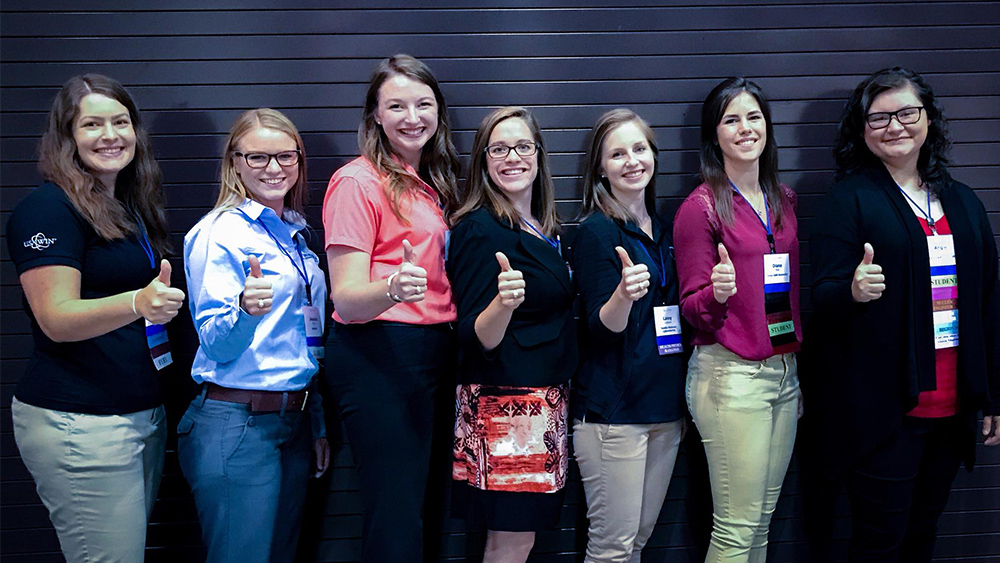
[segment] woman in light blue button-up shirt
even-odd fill
[[[319,395],[309,392],[322,355],[322,332],[327,287],[315,253],[306,246],[310,234],[302,212],[307,191],[304,146],[295,126],[281,113],[267,108],[245,112],[236,121],[227,140],[222,167],[222,183],[215,209],[196,224],[184,239],[185,270],[191,298],[191,310],[200,344],[192,367],[192,378],[203,387],[178,425],[178,451],[182,470],[194,494],[210,562],[239,560],[244,563],[292,562],[295,554],[308,475],[321,475],[330,463]]]

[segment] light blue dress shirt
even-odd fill
[[[280,219],[272,209],[248,199],[234,209],[209,212],[184,237],[184,260],[190,307],[200,344],[192,366],[192,377],[197,383],[210,382],[228,388],[275,391],[297,391],[308,387],[320,366],[307,347],[303,307],[307,305],[306,284],[289,257],[295,260],[295,265],[308,276],[312,297],[312,305],[318,308],[321,321],[325,321],[326,284],[317,255],[308,248],[304,239],[305,219],[288,209]],[[239,299],[250,271],[248,258],[252,255],[258,258],[264,278],[271,282],[274,294],[271,312],[261,316],[252,316],[241,309]],[[275,239],[286,251],[280,251]]]

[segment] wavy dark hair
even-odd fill
[[[460,173],[460,166],[452,137],[446,102],[436,79],[431,71],[424,63],[409,55],[398,54],[381,61],[377,66],[370,80],[365,100],[363,115],[358,134],[361,152],[387,180],[386,190],[394,213],[404,224],[408,221],[400,211],[400,199],[406,191],[420,189],[413,177],[406,171],[406,167],[395,158],[393,149],[381,126],[377,123],[375,114],[378,106],[380,87],[393,76],[401,75],[427,85],[433,92],[438,108],[438,120],[436,132],[423,148],[418,173],[435,188],[443,206],[446,217],[453,210],[457,197],[457,179]]]
[[[74,207],[104,240],[116,240],[138,234],[139,228],[136,218],[141,220],[152,245],[162,256],[170,252],[161,171],[154,158],[149,136],[142,123],[138,109],[131,96],[119,82],[101,74],[86,74],[70,78],[55,97],[39,147],[40,156],[39,169],[42,176],[62,189]],[[136,139],[135,151],[132,161],[116,175],[113,199],[104,193],[106,189],[95,175],[85,166],[79,155],[74,135],[74,129],[82,100],[90,94],[98,94],[117,101],[127,109]]]
[[[713,194],[715,212],[723,224],[731,226],[733,222],[733,188],[725,169],[724,158],[717,136],[717,129],[728,106],[736,97],[745,92],[757,101],[765,121],[766,141],[758,163],[758,181],[774,215],[776,229],[781,226],[787,199],[778,179],[778,154],[769,104],[760,86],[745,77],[732,77],[721,82],[708,94],[702,106],[701,121],[700,178],[710,187]]]
[[[655,186],[658,169],[658,156],[659,152],[654,133],[648,123],[631,110],[623,108],[617,108],[609,111],[600,116],[591,131],[586,156],[586,167],[583,178],[583,198],[580,216],[581,220],[596,212],[600,212],[610,218],[624,222],[631,221],[636,222],[637,218],[615,197],[610,182],[603,174],[603,152],[604,144],[608,136],[619,127],[628,123],[634,123],[643,134],[654,155],[654,169],[649,182],[644,190],[644,201],[647,211],[651,217],[655,215]]]
[[[498,109],[490,113],[479,126],[473,144],[471,169],[461,204],[451,217],[452,225],[479,207],[487,206],[494,215],[515,227],[522,219],[508,196],[496,186],[489,174],[486,151],[493,131],[502,122],[508,119],[521,119],[528,127],[536,144],[537,174],[531,188],[531,212],[540,223],[542,232],[547,236],[553,236],[561,230],[554,202],[554,192],[547,152],[538,123],[530,111],[522,107],[512,106]]]
[[[917,72],[901,67],[894,67],[879,70],[861,82],[852,93],[844,107],[833,152],[838,168],[836,175],[837,180],[861,168],[882,162],[869,149],[864,138],[867,113],[876,97],[887,91],[910,86],[921,100],[928,120],[928,130],[926,139],[919,153],[917,167],[921,178],[935,193],[951,181],[948,169],[950,162],[947,153],[951,145],[946,117],[931,88]]]

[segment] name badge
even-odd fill
[[[149,321],[145,319],[145,329],[147,342],[151,357],[155,367],[158,371],[172,364],[172,358],[168,336],[163,324],[153,324]]]
[[[951,348],[959,345],[957,286],[957,266],[953,236],[949,234],[927,236],[930,265],[932,304],[935,344],[935,349]]]
[[[659,355],[677,354],[683,351],[679,305],[672,305],[670,306],[655,306],[653,311],[654,313],[656,342]]]
[[[307,345],[310,352],[317,360],[323,359],[325,355],[325,351],[322,340],[324,325],[318,307],[308,305],[303,307]]]
[[[788,252],[779,254],[766,254],[763,256],[764,262],[764,283],[765,293],[787,292],[790,291],[790,261]]]

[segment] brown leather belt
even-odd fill
[[[237,389],[222,387],[212,383],[206,383],[207,388],[206,397],[208,399],[249,405],[253,412],[272,412],[289,411],[304,410],[307,403],[309,394],[309,390],[283,392],[277,391],[266,391]]]

